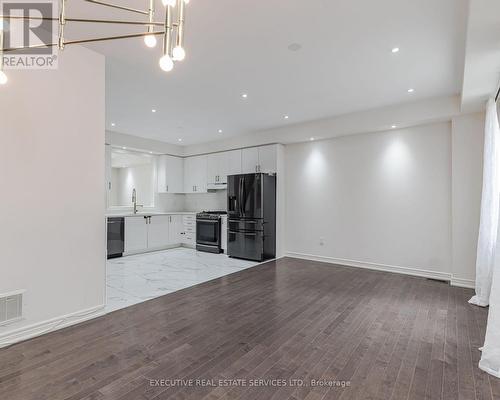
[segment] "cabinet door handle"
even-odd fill
[[[166,189],[167,193],[169,191],[169,187],[167,184]]]

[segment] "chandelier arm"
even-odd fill
[[[138,13],[144,15],[149,15],[149,12],[147,11],[137,9],[118,5],[110,3],[103,2],[98,0],[83,0],[85,1],[93,4],[105,6],[126,11]]]
[[[119,24],[138,25],[146,26],[151,25],[160,26],[164,27],[164,22],[152,22],[138,21],[116,20],[94,19],[79,18],[75,18],[67,17],[64,19],[68,22],[93,23]],[[0,15],[0,19],[20,19],[39,20],[58,21],[59,18],[48,17],[28,16],[6,16]],[[176,27],[177,22],[172,24]]]
[[[155,32],[149,32],[134,34],[123,35],[117,36],[111,36],[98,38],[86,39],[73,40],[65,41],[63,45],[68,45],[77,44],[97,42],[113,40],[133,38],[142,37],[150,35],[164,35],[165,31],[159,31]],[[11,48],[1,49],[5,52],[11,52],[21,50],[37,48],[49,47],[58,46],[58,43],[50,43],[48,44],[42,44],[26,46],[22,47]]]

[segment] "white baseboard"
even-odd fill
[[[328,263],[373,270],[396,273],[413,276],[442,280],[447,281],[452,281],[452,275],[449,273],[438,272],[417,268],[404,267],[360,261],[322,256],[291,252],[288,251],[284,254],[288,257]]]
[[[38,336],[60,329],[86,321],[106,314],[104,305],[100,305],[95,307],[62,316],[27,326],[2,333],[0,333],[0,348],[4,347]]]
[[[452,277],[451,281],[451,285],[453,286],[467,288],[475,289],[475,282],[474,280]]]

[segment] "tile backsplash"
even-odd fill
[[[185,194],[185,210],[189,211],[190,210],[199,211],[206,210],[218,211],[222,211],[227,209],[227,190],[218,190],[214,192],[205,193],[201,194]]]
[[[223,211],[227,209],[227,190],[218,190],[213,192],[192,194],[159,194],[157,200],[157,209],[166,212],[197,211],[209,210],[216,211],[222,210]]]

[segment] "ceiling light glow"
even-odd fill
[[[412,89],[411,87],[409,90],[408,88],[408,93],[413,93],[414,91],[413,87]]]
[[[186,53],[183,47],[179,46],[175,46],[172,52],[172,57],[174,61],[181,61],[185,59]]]
[[[223,133],[223,131],[224,130],[220,129],[219,128],[218,133]]]
[[[240,96],[245,99],[248,97],[248,94],[244,93]]]
[[[144,42],[146,46],[150,48],[154,48],[156,46],[157,42],[157,40],[155,36],[153,35],[148,35],[144,37]]]
[[[393,53],[398,53],[400,51],[399,47],[395,47],[391,50],[392,52]]]
[[[174,64],[172,58],[167,54],[166,54],[160,58],[159,63],[160,67],[163,71],[168,72],[172,70],[174,66]]]

